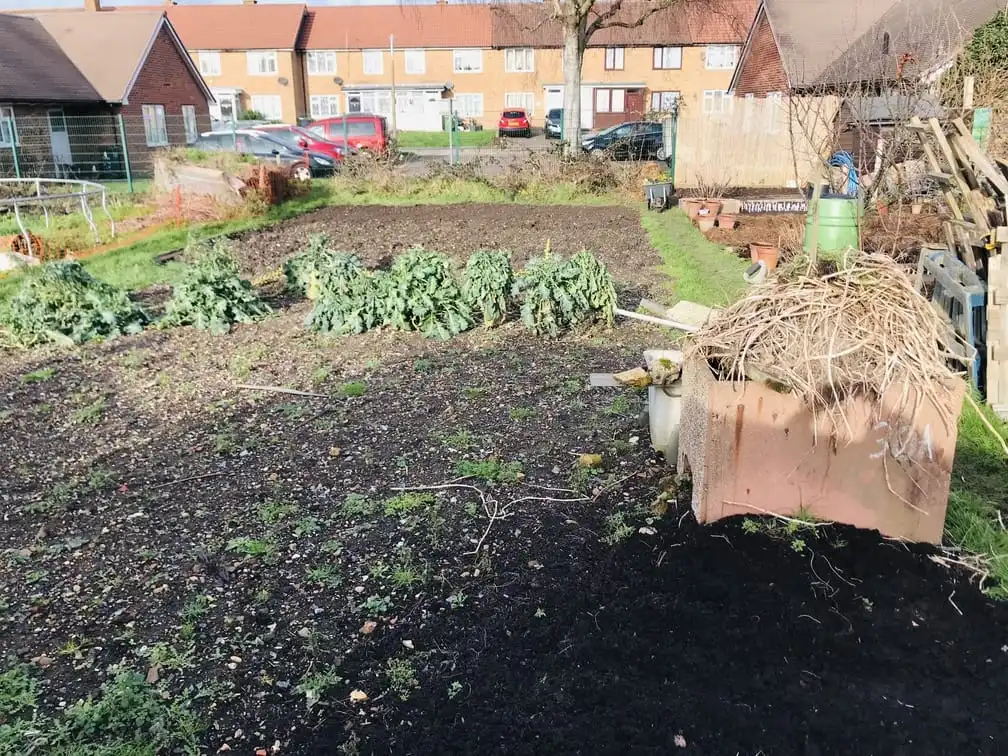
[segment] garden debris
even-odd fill
[[[903,388],[899,413],[906,409],[914,416],[923,400],[931,400],[946,416],[945,402],[937,401],[937,394],[951,389],[954,374],[948,365],[961,360],[948,345],[956,343],[954,330],[915,289],[912,282],[895,262],[883,255],[863,254],[849,257],[840,268],[819,276],[814,268],[797,262],[770,280],[753,288],[748,296],[731,306],[698,333],[690,352],[706,361],[720,380],[739,381],[754,377],[797,394],[813,412],[825,411],[836,419],[840,405],[848,398],[859,394],[878,406],[889,388]],[[914,407],[906,407],[911,388],[918,388]]]
[[[359,632],[365,635],[369,635],[373,633],[377,628],[377,622],[372,620],[365,621]]]
[[[651,382],[651,378],[647,370],[640,367],[636,367],[613,375],[618,384],[632,386],[638,388],[646,388]]]
[[[359,704],[368,701],[369,699],[368,695],[364,691],[356,689],[351,692],[349,697],[351,702]]]
[[[578,466],[584,468],[594,468],[601,467],[603,462],[602,455],[593,453],[586,453],[580,455],[578,459]]]

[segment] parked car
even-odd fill
[[[598,132],[585,135],[582,140],[582,148],[587,152],[603,151],[613,159],[654,160],[666,160],[662,124],[658,122],[641,121],[622,123]]]
[[[327,156],[338,162],[344,160],[347,149],[342,143],[326,139],[301,127],[284,124],[265,124],[254,127],[254,130],[264,132],[267,136],[282,142],[289,148],[305,150]]]
[[[191,147],[209,151],[232,152],[251,156],[261,161],[278,163],[289,168],[292,176],[297,179],[306,180],[314,176],[322,176],[332,174],[335,169],[335,162],[327,156],[304,149],[291,149],[282,142],[254,129],[242,129],[203,133]]]
[[[558,108],[548,110],[544,124],[544,132],[547,139],[554,138],[561,139],[562,121],[563,110]]]
[[[518,136],[529,137],[531,134],[531,126],[525,110],[523,109],[508,109],[503,111],[498,123],[498,136]]]
[[[388,153],[393,147],[386,117],[367,114],[352,114],[344,116],[339,116],[316,120],[304,127],[310,132],[333,142],[344,143],[359,151],[382,155]]]

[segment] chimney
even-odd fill
[[[97,12],[102,10],[101,4],[101,0],[84,0],[84,7],[85,11],[93,12]]]

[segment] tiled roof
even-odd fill
[[[39,21],[33,18],[0,14],[0,50],[4,51],[0,59],[0,102],[100,102],[102,97],[63,51]]]
[[[275,4],[243,5],[174,5],[167,8],[168,16],[186,48],[191,51],[199,50],[292,49],[296,47],[305,11],[305,5]]]
[[[34,16],[70,59],[91,83],[105,101],[112,103],[124,102],[128,88],[161,24],[165,12],[158,10],[115,13],[42,13]]]
[[[417,47],[434,48],[445,47],[491,47],[491,10],[487,4],[428,5],[338,6],[311,8],[301,38],[301,46],[305,49],[356,49],[383,48],[389,46],[389,36],[393,34],[396,47],[402,48]]]
[[[626,25],[600,28],[589,40],[589,46],[641,46],[711,44],[738,44],[743,41],[755,15],[759,0],[684,0],[673,7],[647,15],[647,9],[654,5],[638,1],[625,3],[611,21]],[[538,47],[560,47],[562,40],[559,22],[551,20],[549,7],[542,4],[501,3],[493,6],[493,47],[533,46]],[[599,2],[596,7],[601,13],[605,5]],[[597,16],[589,17],[589,23]]]

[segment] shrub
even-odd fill
[[[572,257],[570,263],[578,273],[575,289],[585,300],[590,311],[602,317],[610,327],[613,323],[617,297],[614,282],[606,267],[596,256],[585,250]]]
[[[443,255],[415,248],[396,258],[391,269],[385,294],[387,321],[395,327],[404,330],[415,330],[427,337],[447,339],[472,327],[473,323],[470,310],[452,274],[449,259]]]
[[[310,235],[307,247],[304,252],[286,261],[283,267],[288,289],[302,294],[311,300],[317,299],[319,294],[319,283],[321,271],[333,262],[333,254],[329,247],[329,236],[324,233]]]
[[[225,242],[217,241],[201,250],[195,262],[185,271],[179,284],[174,287],[173,295],[167,304],[165,325],[191,325],[219,334],[227,333],[234,323],[256,322],[270,312],[270,308],[257,296],[249,282],[240,278],[238,274],[238,267]]]
[[[314,331],[342,334],[359,333],[382,325],[386,322],[385,273],[368,271],[355,255],[339,252],[318,253],[313,260],[305,260],[302,264],[307,272],[309,290],[316,288],[315,305],[305,324]]]
[[[515,297],[522,299],[521,316],[523,322],[534,334],[556,336],[563,330],[595,317],[603,316],[608,324],[612,323],[616,299],[616,294],[611,276],[603,264],[592,254],[584,251],[568,261],[550,254],[548,245],[544,256],[532,260],[516,279],[512,292]]]
[[[500,323],[505,319],[508,310],[510,294],[514,278],[508,255],[504,252],[478,251],[470,257],[466,266],[465,285],[465,298],[470,307],[482,313],[484,325],[489,328]]]
[[[0,324],[4,325],[18,343],[26,346],[46,342],[78,344],[98,339],[140,332],[149,321],[148,316],[128,298],[127,293],[93,277],[77,261],[66,260],[47,263],[28,272],[18,292],[0,317]]]

